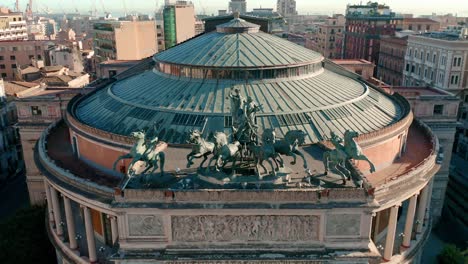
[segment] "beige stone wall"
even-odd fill
[[[20,133],[21,141],[23,152],[23,156],[25,164],[26,170],[26,179],[28,187],[29,195],[31,204],[44,204],[45,195],[43,181],[43,177],[37,167],[34,158],[34,149],[37,141],[41,135],[45,127],[40,126],[38,127],[20,127],[19,131]]]
[[[156,25],[154,21],[136,21],[132,22],[122,22],[120,28],[115,28],[115,42],[117,53],[116,60],[139,60],[151,56],[158,51],[157,44]]]
[[[195,36],[195,13],[193,5],[177,5],[175,10],[176,22],[176,36],[177,44],[184,41]]]

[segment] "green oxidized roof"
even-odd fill
[[[257,25],[236,19],[228,23],[218,26],[216,31],[202,35],[189,41],[180,44],[164,52],[159,53],[154,56],[155,60],[177,64],[194,65],[206,67],[255,67],[280,66],[316,62],[323,59],[322,55],[284,39],[259,31]],[[227,34],[224,32],[227,28],[235,30],[240,28],[245,29],[251,28],[250,32]]]
[[[307,143],[314,143],[328,138],[331,131],[342,135],[349,128],[361,134],[375,131],[394,123],[402,118],[403,112],[400,105],[389,96],[367,85],[327,62],[325,66],[313,72],[289,78],[245,80],[188,78],[165,74],[153,69],[116,82],[91,94],[78,103],[75,114],[80,121],[93,127],[117,134],[126,135],[136,130],[151,127],[155,124],[160,128],[160,138],[171,143],[185,143],[187,132],[192,129],[201,129],[205,126],[205,135],[218,130],[231,134],[229,93],[238,88],[243,96],[250,96],[263,106],[256,119],[260,129],[274,128],[279,136],[284,135],[288,130],[301,129],[308,133]],[[156,61],[162,60],[178,64],[231,67],[255,67],[289,65],[323,60],[322,56],[297,45],[277,37],[263,33],[234,33],[230,34],[214,32],[195,38],[154,56]]]

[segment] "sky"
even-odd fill
[[[164,0],[35,0],[34,9],[41,11],[47,8],[55,13],[71,12],[77,9],[82,13],[87,13],[95,7],[99,13],[104,13],[103,9],[112,13],[125,13],[125,8],[127,13],[132,13],[136,12],[149,14],[154,12],[155,8],[164,4]],[[412,13],[416,15],[430,14],[434,12],[438,14],[442,14],[451,13],[460,16],[468,16],[468,0],[420,0],[416,1],[406,0],[387,0],[379,2],[389,5],[394,12],[401,13]],[[301,14],[333,14],[344,13],[348,3],[354,4],[365,3],[368,1],[350,0],[296,0],[298,13]],[[227,9],[229,0],[192,0],[198,14],[216,14],[218,9]],[[276,8],[276,0],[247,0],[247,10],[258,7],[265,7]],[[1,5],[6,5],[13,9],[15,0],[1,0]],[[28,0],[20,0],[20,8],[24,10]]]

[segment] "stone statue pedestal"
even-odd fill
[[[200,180],[207,183],[219,186],[244,186],[249,184],[262,185],[286,186],[290,180],[290,174],[293,171],[289,168],[285,167],[286,168],[280,168],[276,173],[276,175],[268,174],[262,174],[260,179],[255,173],[255,170],[249,169],[241,169],[234,171],[230,174],[225,173],[221,171],[220,172],[214,171],[206,172],[208,171],[199,171],[196,177]]]

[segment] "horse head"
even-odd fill
[[[228,142],[227,135],[223,132],[216,132],[214,136],[215,140],[217,146],[223,146],[228,144]]]
[[[276,138],[276,134],[274,130],[275,129],[264,129],[262,136],[262,141],[267,144],[270,144],[275,142]]]
[[[142,131],[136,131],[134,132],[133,132],[129,135],[132,137],[138,139],[144,139],[145,137],[145,133]]]
[[[349,138],[350,139],[355,138],[359,136],[358,132],[349,130],[346,130],[344,134],[345,138]]]
[[[190,134],[189,136],[188,143],[194,144],[198,142],[201,137],[201,133],[197,130],[190,130]]]
[[[300,130],[291,130],[286,133],[285,138],[289,143],[298,143],[296,144],[301,145],[305,144],[305,140],[306,134],[304,131]]]

